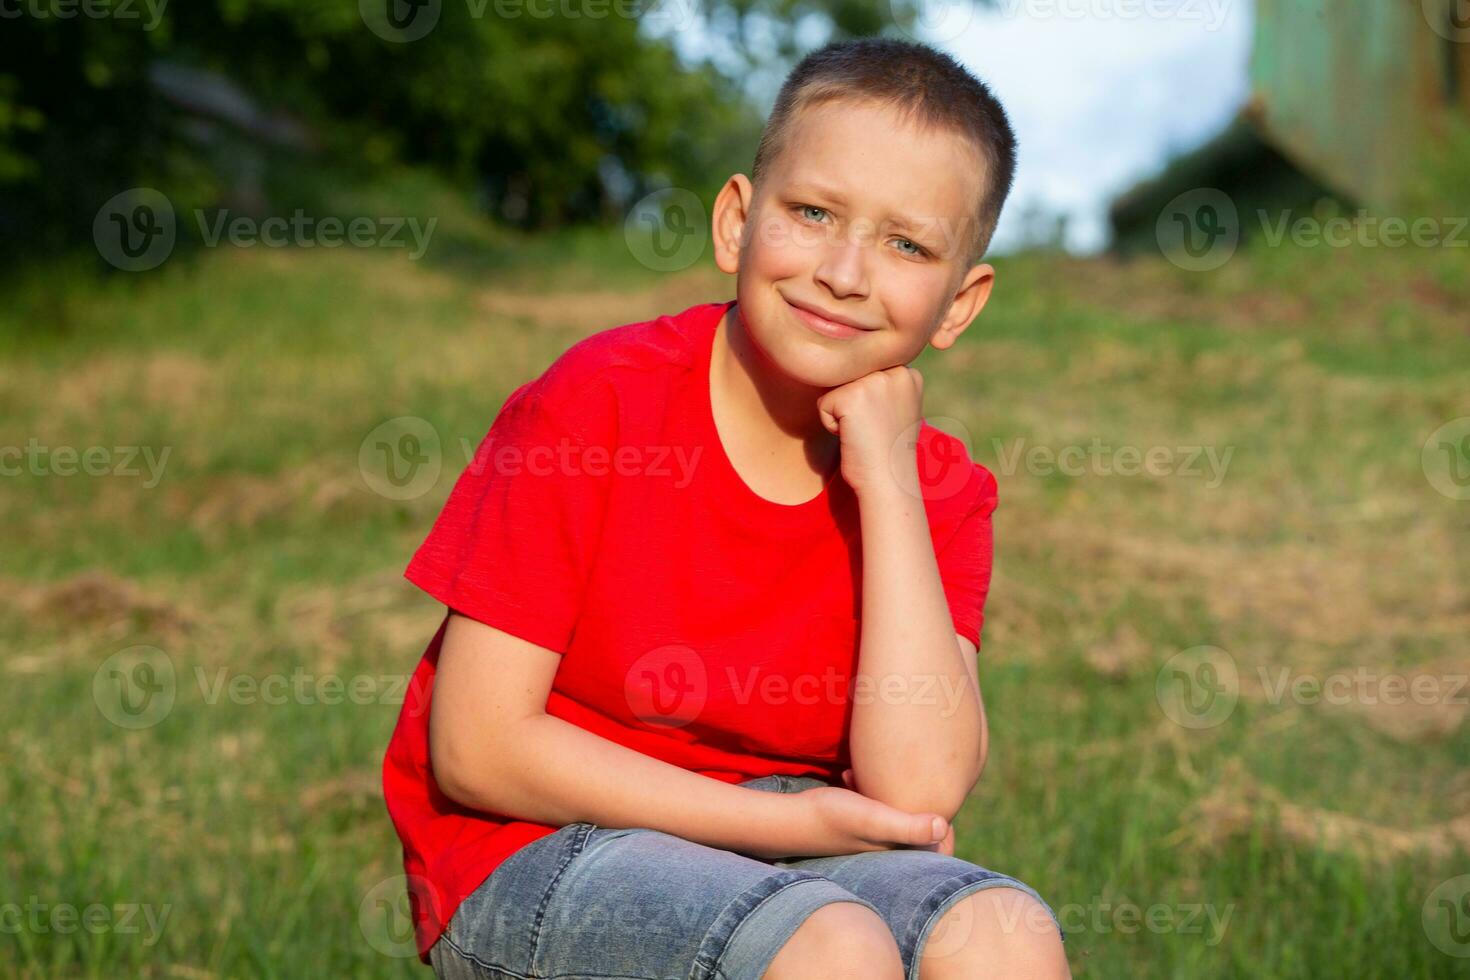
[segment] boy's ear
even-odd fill
[[[728,274],[737,274],[745,235],[753,203],[753,185],[746,175],[737,173],[732,175],[722,187],[715,200],[712,213],[712,235],[716,263],[719,269]]]
[[[947,312],[930,340],[932,347],[941,350],[949,349],[978,316],[989,297],[994,283],[995,271],[989,263],[980,263],[970,268],[966,273]]]

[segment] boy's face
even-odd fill
[[[804,110],[792,128],[790,141],[767,172],[758,196],[744,174],[732,175],[716,200],[713,219],[717,265],[726,273],[738,273],[737,308],[754,343],[790,377],[810,385],[835,388],[872,372],[911,362],[928,344],[947,349],[978,313],[989,294],[995,271],[988,264],[966,265],[983,178],[979,156],[958,135],[917,130],[885,107],[842,100]],[[825,331],[798,312],[802,306],[853,322],[859,329]]]

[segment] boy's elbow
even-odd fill
[[[451,801],[464,807],[482,810],[486,808],[485,788],[487,783],[485,766],[473,764],[444,739],[438,742],[431,742],[430,757],[431,775],[440,792]]]
[[[467,801],[470,794],[459,767],[449,760],[445,752],[431,752],[430,767],[432,778],[440,793],[453,802],[462,806],[469,805]]]

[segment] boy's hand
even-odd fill
[[[842,476],[856,493],[881,492],[900,486],[916,494],[918,490],[916,442],[922,416],[923,378],[916,369],[902,365],[874,372],[828,391],[816,400],[820,417],[827,430],[839,436]]]
[[[948,830],[947,821],[935,813],[910,813],[861,795],[855,791],[835,786],[819,786],[793,794],[787,798],[800,808],[801,819],[793,825],[794,832],[783,844],[784,849],[797,856],[807,857],[841,855],[872,851],[902,849],[935,849],[943,841]]]
[[[946,822],[947,834],[941,842],[924,845],[918,845],[911,849],[934,851],[947,856],[954,856],[954,843],[955,837],[953,823]],[[848,768],[843,771],[842,778],[844,785],[852,791],[857,792],[852,769]]]

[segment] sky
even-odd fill
[[[1019,214],[1030,201],[1068,217],[1066,247],[1079,252],[1097,251],[1107,243],[1106,207],[1111,198],[1140,180],[1158,173],[1171,156],[1199,145],[1221,131],[1246,100],[1252,23],[1250,4],[1235,0],[1165,4],[1147,0],[1001,1],[1004,9],[992,14],[952,5],[946,16],[934,19],[933,38],[919,37],[946,51],[990,86],[1005,107],[1018,141],[1017,179],[996,234],[996,251],[1002,251],[1019,236]],[[1162,11],[1176,8],[1166,16],[1123,16],[1126,11]]]
[[[962,0],[929,0],[912,36],[947,52],[988,85],[1005,107],[1018,143],[1018,172],[993,242],[993,255],[1013,250],[1024,238],[1023,212],[1032,209],[1066,217],[1064,243],[1070,252],[1091,253],[1107,246],[1107,202],[1138,181],[1158,173],[1172,155],[1197,147],[1223,129],[1247,98],[1252,21],[1251,0],[997,0],[998,9],[979,9]],[[719,44],[709,44],[709,34],[680,30],[676,45],[684,57],[718,57]],[[752,92],[767,107],[780,77],[753,78]]]

